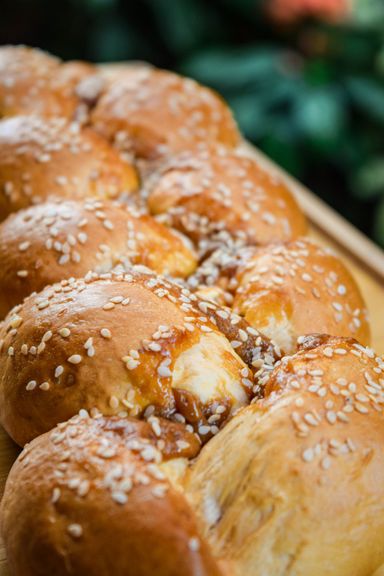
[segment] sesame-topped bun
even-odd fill
[[[224,310],[222,322],[228,321],[232,346],[210,314],[210,309],[217,309],[214,304],[201,301],[187,290],[146,270],[141,272],[133,269],[131,273],[99,277],[90,274],[85,280],[65,280],[29,297],[7,315],[0,330],[1,347],[0,358],[0,416],[2,424],[15,441],[21,445],[77,413],[81,409],[97,409],[105,415],[124,414],[139,416],[154,413],[190,422],[204,439],[218,432],[220,424],[239,407],[247,403],[252,394],[254,385],[251,372],[234,349],[243,347],[244,355],[254,361],[266,355],[266,363],[272,364],[274,359],[262,338],[237,327],[240,318],[234,318],[232,327],[230,314]],[[263,361],[255,363],[259,369]]]
[[[339,258],[329,250],[320,247],[308,238],[302,238],[291,243],[260,248],[247,248],[240,251],[231,260],[223,251],[223,257],[218,253],[212,256],[212,280],[218,275],[219,281],[224,282],[227,271],[229,276],[227,286],[234,293],[233,310],[242,316],[254,327],[266,334],[288,354],[295,350],[297,336],[314,332],[325,333],[337,336],[353,336],[363,344],[370,344],[370,331],[365,304],[358,287],[350,273]],[[208,279],[210,266],[207,262],[203,268]],[[219,274],[215,273],[215,264],[218,264]],[[223,265],[220,271],[220,259]]]
[[[98,102],[91,116],[92,125],[99,132],[108,138],[121,148],[133,152],[136,157],[150,160],[188,148],[200,141],[219,142],[230,147],[238,145],[240,136],[230,110],[218,95],[211,90],[198,84],[194,81],[166,71],[144,66],[125,67],[120,78],[108,85]]]
[[[50,116],[61,116],[72,119],[76,116],[79,104],[79,99],[75,92],[75,86],[84,75],[91,73],[92,66],[88,64],[78,65],[74,76],[74,66],[71,62],[71,75],[68,74],[69,70],[63,69],[60,60],[38,49],[22,46],[1,46],[0,51],[0,117],[12,116],[26,114],[38,114]]]
[[[187,152],[170,159],[147,182],[148,203],[150,211],[156,215],[160,215],[165,222],[181,230],[206,249],[217,243],[227,244],[234,241],[247,244],[266,244],[276,241],[288,241],[306,232],[305,218],[287,187],[261,168],[255,160],[238,152],[219,147],[213,148],[201,147],[200,151]]]
[[[351,339],[313,336],[302,339],[300,352],[291,357],[286,357],[271,373],[265,389],[266,397],[239,411],[223,430],[204,447],[188,475],[186,491],[189,499],[200,518],[200,529],[216,556],[234,559],[233,575],[280,576],[284,574],[299,576],[369,576],[384,563],[384,434],[384,360]]]
[[[125,161],[106,141],[89,129],[81,129],[77,123],[69,123],[63,118],[44,118],[36,116],[20,116],[0,121],[0,219],[2,220],[10,213],[25,207],[42,202],[53,197],[79,199],[89,196],[117,198],[120,194],[132,192],[138,185],[137,175],[133,166]]]
[[[133,209],[109,200],[102,201],[90,199],[82,201],[49,202],[30,207],[9,216],[0,226],[0,313],[2,317],[14,306],[30,294],[65,278],[84,276],[89,271],[106,272],[120,264],[127,267],[133,264],[143,264],[159,273],[180,277],[188,276],[196,267],[196,257],[185,239],[148,216],[140,214]]]
[[[151,424],[132,419],[106,418],[90,418],[85,412],[35,440],[22,452],[10,473],[2,502],[1,518],[2,532],[6,543],[9,563],[13,576],[40,576],[44,574],[59,576],[141,576],[223,576],[224,572],[213,558],[208,545],[199,535],[193,511],[181,491],[174,487],[165,474],[167,464],[183,462],[198,451],[199,445],[194,435],[188,433],[182,425],[156,419]]]

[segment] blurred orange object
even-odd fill
[[[332,22],[344,20],[351,13],[352,7],[352,0],[270,0],[267,4],[267,11],[272,19],[281,23],[291,23],[304,18],[309,17]]]

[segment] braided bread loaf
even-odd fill
[[[164,576],[369,576],[384,569],[384,464],[383,453],[384,361],[369,348],[370,332],[366,308],[358,287],[341,260],[306,237],[307,223],[289,188],[244,152],[232,114],[218,95],[190,80],[140,63],[97,67],[81,62],[64,63],[35,49],[8,46],[0,49],[0,335],[0,421],[13,440],[24,448],[10,472],[1,506],[0,523],[12,576],[148,576],[155,573]]]

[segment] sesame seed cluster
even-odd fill
[[[306,233],[306,224],[305,219],[289,190],[274,176],[265,172],[254,159],[237,150],[221,146],[212,146],[204,144],[192,152],[185,152],[167,159],[158,171],[149,178],[144,191],[148,197],[149,210],[163,221],[185,233],[197,243],[201,254],[209,253],[217,246],[240,246],[250,244],[264,245],[279,241],[287,241]]]
[[[129,272],[89,273],[82,279],[63,280],[26,299],[9,313],[0,330],[0,371],[2,378],[0,394],[10,410],[0,410],[3,424],[15,440],[22,444],[82,409],[112,414],[147,417],[161,415],[186,424],[189,431],[195,431],[203,442],[219,432],[219,428],[233,412],[259,392],[258,377],[262,370],[272,368],[280,352],[272,343],[230,310],[200,299],[186,288],[141,266],[133,266]],[[223,364],[212,389],[206,392],[200,379],[210,377],[206,374],[204,346],[212,346],[211,352]],[[189,364],[188,353],[192,350],[199,354],[202,364],[193,368]],[[30,418],[30,405],[37,411],[37,418]],[[52,403],[57,408],[52,413]]]
[[[348,437],[348,426],[357,415],[365,416],[375,412],[382,413],[384,405],[384,359],[376,354],[371,348],[363,346],[352,339],[340,339],[327,336],[319,337],[299,337],[299,352],[293,357],[287,356],[277,363],[272,378],[270,372],[266,372],[263,383],[266,387],[266,396],[284,389],[284,394],[294,394],[296,409],[291,414],[292,423],[298,436],[306,439],[306,443],[310,443],[312,433],[321,424],[323,436],[327,428],[339,423],[345,434],[344,442],[333,439],[306,447],[302,454],[304,462],[311,462],[325,450],[325,462],[321,460],[321,466],[325,469],[329,467],[332,461],[330,457],[353,452],[356,448],[353,440]],[[307,404],[311,405],[311,409],[306,411]],[[335,378],[334,373],[341,375]]]
[[[133,66],[121,72],[99,99],[91,114],[91,121],[95,130],[114,142],[121,149],[131,152],[135,155],[151,160],[167,156],[201,142],[219,142],[229,147],[236,146],[239,141],[239,133],[230,111],[215,93],[190,79],[181,77],[170,72],[144,66]]]
[[[115,198],[134,191],[139,184],[136,169],[101,137],[91,130],[74,121],[70,122],[64,117],[46,117],[34,115],[7,117],[0,121],[0,187],[2,192],[0,198],[0,219],[4,220],[10,213],[55,198],[83,199],[86,197]]]
[[[90,199],[80,200],[49,201],[14,213],[0,225],[0,294],[1,298],[0,309],[2,316],[32,292],[39,291],[49,284],[65,279],[84,276],[89,270],[106,272],[118,266],[126,269],[135,264],[143,264],[160,273],[182,278],[189,275],[197,265],[194,249],[186,240],[135,208],[110,200]]]
[[[53,116],[72,117],[81,112],[79,102],[74,93],[76,83],[82,76],[81,71],[77,74],[61,65],[60,60],[40,50],[22,46],[2,46],[0,54],[0,118],[20,114],[43,114]]]
[[[366,306],[352,277],[338,257],[306,237],[306,220],[286,184],[262,167],[242,149],[239,132],[227,106],[215,93],[191,80],[142,64],[98,67],[82,62],[63,62],[37,50],[21,47],[2,47],[0,57],[0,315],[0,421],[11,437],[24,449],[10,473],[0,515],[7,551],[17,576],[84,574],[92,576],[149,575],[222,576],[229,574],[288,574],[287,557],[300,574],[326,574],[320,557],[318,573],[299,556],[308,543],[295,543],[298,525],[305,532],[307,515],[332,509],[343,469],[351,486],[351,507],[358,482],[362,498],[378,506],[384,495],[373,489],[372,476],[384,480],[384,466],[379,449],[384,400],[384,362],[371,348]],[[360,541],[367,542],[367,521],[359,524]],[[341,561],[335,574],[350,576],[351,570]],[[290,534],[291,542],[276,543],[276,534]],[[338,540],[328,516],[322,525]],[[26,533],[32,539],[25,551]]]
[[[358,287],[350,273],[338,257],[329,249],[320,247],[310,239],[304,237],[284,244],[277,243],[263,247],[226,248],[218,248],[188,280],[191,286],[219,286],[226,293],[226,300],[230,302],[233,310],[274,340],[284,352],[289,353],[295,351],[297,338],[301,335],[311,332],[327,333],[337,336],[353,336],[364,345],[370,342],[370,333],[367,309]],[[280,329],[279,324],[286,320]]]

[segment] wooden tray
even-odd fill
[[[352,271],[358,282],[371,314],[372,346],[378,354],[384,354],[384,252],[371,242],[368,238],[358,231],[334,211],[304,187],[284,172],[259,151],[245,143],[245,149],[272,172],[287,181],[309,219],[311,226],[311,235],[321,243],[331,248],[340,255]],[[14,460],[20,451],[0,427],[0,494],[2,494],[6,478]],[[4,548],[0,541],[0,576],[10,576],[7,568]]]

